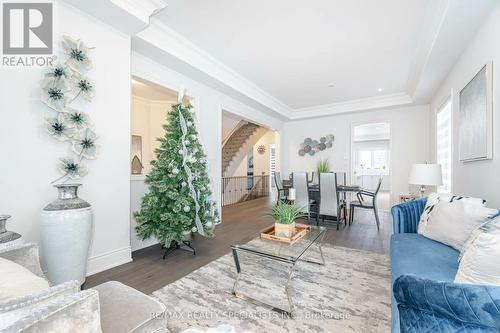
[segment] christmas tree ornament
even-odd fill
[[[188,212],[192,209],[188,206],[184,206],[183,208],[184,212]]]

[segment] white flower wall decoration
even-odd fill
[[[53,62],[48,68],[41,83],[42,93],[41,101],[54,113],[46,119],[46,129],[50,136],[61,142],[70,142],[70,152],[76,155],[60,158],[58,169],[62,176],[53,182],[64,181],[81,178],[87,174],[87,169],[83,162],[84,159],[95,159],[99,148],[96,142],[98,138],[92,127],[92,123],[88,114],[71,106],[79,97],[88,102],[92,102],[95,92],[94,83],[85,75],[92,67],[92,61],[88,54],[92,49],[80,40],[76,40],[68,36],[63,36],[63,49],[67,58],[65,62]]]

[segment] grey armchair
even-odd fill
[[[105,283],[98,286],[94,289],[80,291],[78,281],[70,281],[28,296],[0,300],[0,332],[27,332],[31,333],[56,332],[61,333],[80,332],[84,333],[105,332],[132,332],[136,333],[157,332],[166,332],[165,305],[146,295],[134,289],[115,281]],[[39,263],[38,247],[34,244],[27,244],[0,251],[0,256],[23,266],[38,276],[45,277]]]

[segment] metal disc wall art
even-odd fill
[[[329,134],[322,137],[318,140],[314,140],[310,138],[306,138],[300,145],[298,152],[299,156],[303,156],[307,155],[312,156],[319,152],[329,148],[332,148],[334,139],[334,134]]]

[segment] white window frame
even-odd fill
[[[447,193],[452,193],[453,183],[453,119],[453,105],[452,94],[446,98],[443,103],[440,104],[435,113],[435,157],[436,163],[440,162],[438,155],[438,147],[439,129],[438,118],[439,114],[445,110],[449,106],[449,113],[450,111],[449,120],[449,142],[448,146],[449,152],[449,158],[448,165],[449,163],[448,182],[448,188],[441,186],[438,187],[438,192]],[[444,168],[443,171],[443,183],[446,181],[445,176]]]
[[[270,174],[269,180],[272,188],[276,187],[275,186],[274,177],[276,170],[276,145],[277,144],[273,143],[269,145],[269,167],[270,165],[269,176]]]

